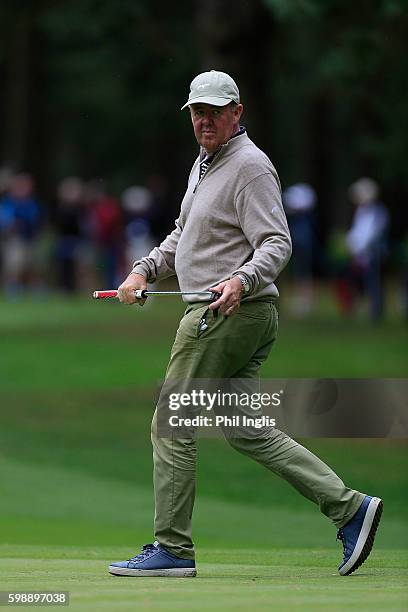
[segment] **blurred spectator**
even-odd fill
[[[353,300],[350,282],[351,256],[347,245],[346,234],[346,230],[334,229],[329,236],[327,244],[327,253],[326,253],[330,277],[333,279],[335,296],[339,310],[342,315],[348,315],[352,309]]]
[[[389,223],[389,214],[385,206],[378,200],[379,190],[377,183],[369,178],[361,178],[350,186],[349,191],[350,200],[356,207],[351,226],[346,238],[348,247],[352,258],[351,271],[350,276],[353,300],[358,293],[364,293],[368,296],[370,307],[370,314],[373,321],[377,321],[382,317],[384,301],[384,290],[382,278],[382,264],[385,258],[387,250],[386,240]]]
[[[57,205],[56,220],[57,240],[56,249],[57,283],[59,287],[68,292],[76,292],[79,286],[79,275],[81,255],[81,251],[83,244],[84,207],[83,200],[83,183],[81,179],[77,177],[67,177],[60,182],[57,192]]]
[[[405,246],[405,250],[404,273],[404,285],[403,294],[404,312],[406,321],[408,322],[408,234],[406,234],[404,242]]]
[[[402,276],[400,294],[401,292],[401,304],[403,313],[407,322],[408,322],[408,232],[403,237],[398,246],[397,252],[399,263],[401,267]]]
[[[30,174],[17,174],[10,179],[9,191],[0,199],[0,224],[1,246],[2,275],[4,287],[7,296],[11,298],[17,298],[27,286],[33,286],[36,279],[35,239],[38,237],[41,223],[40,207],[34,195],[34,180]]]
[[[147,188],[139,186],[133,186],[126,189],[121,196],[122,206],[125,213],[126,261],[126,267],[131,268],[134,261],[145,256],[151,251],[155,244],[152,238],[151,233],[152,195]]]
[[[316,204],[316,194],[313,188],[305,183],[297,183],[286,189],[283,194],[283,202],[287,217],[292,240],[292,268],[295,285],[292,305],[293,315],[303,317],[310,313],[313,302],[313,260],[315,248],[314,211]]]
[[[123,223],[122,212],[118,201],[107,193],[102,180],[92,181],[86,185],[86,195],[88,210],[88,230],[95,249],[97,268],[102,272],[100,280],[106,288],[116,288],[123,274]]]

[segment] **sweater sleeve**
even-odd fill
[[[134,262],[132,272],[141,274],[146,277],[148,283],[150,283],[167,278],[175,274],[175,255],[177,246],[182,230],[179,218],[175,222],[175,228],[164,240],[159,246],[154,248],[148,256]]]
[[[289,260],[291,255],[291,238],[281,199],[281,193],[278,181],[272,172],[266,172],[251,180],[239,193],[236,199],[236,211],[239,222],[247,240],[254,250],[252,258],[238,269],[234,271],[233,275],[240,273],[246,276],[250,284],[250,292],[255,293],[274,282]]]

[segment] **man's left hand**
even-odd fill
[[[210,304],[209,308],[212,310],[219,308],[220,312],[225,316],[231,316],[240,308],[240,302],[243,292],[241,280],[236,276],[231,279],[220,283],[216,286],[210,288],[209,291],[220,293],[222,294],[217,300]]]

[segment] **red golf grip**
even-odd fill
[[[115,298],[117,298],[118,294],[118,290],[101,290],[97,291],[94,291],[93,296],[94,299]]]
[[[118,296],[118,291],[116,290],[101,290],[97,291],[94,291],[93,296],[94,299],[117,298]],[[147,297],[145,294],[147,290],[136,290],[135,293],[136,298],[141,299]]]

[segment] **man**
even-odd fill
[[[7,296],[13,300],[19,298],[26,288],[38,286],[38,266],[35,266],[37,241],[41,228],[42,221],[41,208],[34,194],[35,183],[33,177],[25,172],[14,176],[10,180],[10,186],[9,190],[0,201],[0,257],[3,267],[2,272],[5,292]]]
[[[346,238],[347,245],[352,257],[351,269],[349,273],[353,294],[361,287],[369,298],[371,321],[376,322],[382,318],[384,307],[384,289],[382,275],[382,267],[387,251],[387,233],[390,221],[388,210],[379,199],[379,187],[374,180],[364,177],[352,184],[349,189],[349,196],[356,208],[351,226]]]
[[[174,231],[146,257],[136,262],[131,273],[119,288],[119,298],[125,304],[145,301],[135,299],[135,290],[143,290],[151,282],[176,274],[182,291],[202,292],[209,289],[222,295],[214,303],[193,295],[179,326],[166,373],[166,380],[217,379],[256,379],[261,365],[267,357],[277,334],[277,314],[275,303],[278,293],[274,282],[290,257],[291,241],[281,199],[279,180],[275,169],[266,155],[255,146],[239,123],[243,108],[236,83],[224,72],[212,71],[198,75],[192,82],[189,98],[183,109],[188,106],[200,153],[193,166]],[[338,528],[344,547],[344,559],[339,569],[342,575],[350,574],[368,557],[382,509],[382,501],[347,488],[331,469],[306,449],[276,429],[255,437],[228,437],[228,442],[235,448],[284,478],[305,496],[319,505],[320,509]],[[196,444],[194,437],[160,436],[158,430],[158,408],[152,426],[155,503],[155,543],[144,546],[142,552],[131,559],[110,564],[110,574],[132,576],[196,576],[191,526],[195,490]]]

